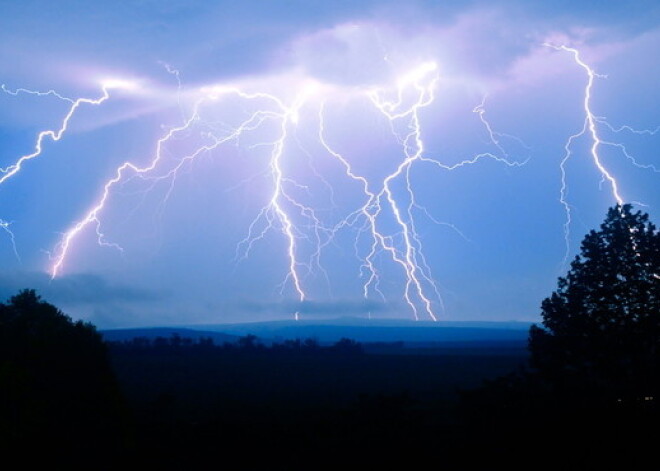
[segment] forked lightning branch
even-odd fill
[[[127,160],[117,167],[99,190],[97,199],[89,203],[88,210],[66,228],[52,250],[48,270],[53,279],[61,275],[69,268],[71,254],[82,239],[93,234],[100,246],[119,251],[123,248],[105,235],[104,216],[120,186],[129,180],[143,179],[148,190],[158,181],[169,181],[169,192],[163,197],[166,201],[178,176],[193,161],[204,155],[221,158],[226,146],[240,144],[244,136],[265,128],[276,129],[276,134],[258,143],[267,150],[270,195],[246,230],[246,237],[237,243],[237,260],[249,257],[252,249],[266,238],[277,239],[287,268],[282,275],[281,293],[284,298],[294,297],[300,305],[311,298],[306,282],[306,273],[311,270],[324,270],[320,261],[324,249],[338,239],[338,234],[346,230],[367,243],[355,244],[355,253],[359,260],[361,292],[365,300],[387,299],[380,286],[383,276],[400,276],[401,295],[414,318],[436,320],[443,316],[444,304],[430,264],[424,254],[423,240],[417,229],[416,217],[431,217],[418,202],[411,169],[416,166],[427,166],[442,172],[455,172],[488,159],[509,167],[522,167],[528,159],[509,155],[500,134],[487,118],[486,97],[474,105],[474,113],[495,151],[476,154],[459,162],[448,163],[428,152],[425,146],[425,124],[421,112],[436,102],[437,90],[443,79],[441,67],[434,62],[425,62],[407,71],[393,83],[363,89],[341,88],[303,78],[293,86],[299,93],[288,98],[248,86],[222,85],[202,88],[196,91],[192,106],[179,125],[169,128],[155,143],[153,153],[142,166]],[[338,99],[365,99],[389,124],[390,131],[399,148],[398,159],[393,171],[377,179],[359,172],[327,133],[329,107]],[[286,170],[295,129],[301,125],[314,126],[322,155],[341,170],[347,184],[360,189],[352,209],[338,222],[324,221],[317,208],[301,200],[292,188],[301,187]],[[625,199],[616,177],[603,163],[599,150],[604,146],[617,146],[635,166],[641,167],[627,152],[622,143],[605,141],[600,136],[600,128],[606,127],[615,132],[621,131],[593,113],[591,103],[596,79],[600,77],[581,57],[578,50],[564,45],[545,44],[559,54],[568,54],[584,73],[584,126],[566,139],[564,155],[559,164],[558,202],[565,210],[564,231],[568,258],[571,206],[568,200],[567,163],[571,158],[589,158],[609,187],[612,201],[623,204]],[[67,110],[57,127],[38,133],[33,148],[0,170],[0,192],[7,181],[14,178],[29,178],[29,165],[38,165],[38,158],[47,158],[46,149],[63,139],[81,107],[103,106],[117,88],[139,92],[139,84],[120,79],[101,82],[99,97],[71,99],[51,90],[45,92],[2,86],[2,91],[15,97],[26,94],[55,98],[67,103]],[[240,101],[255,109],[235,125],[218,130],[200,126],[207,120],[208,111],[223,107],[228,99]],[[193,133],[203,134],[202,144],[187,153],[175,155],[173,165],[170,146],[178,137]],[[6,221],[0,213],[0,226],[17,258],[19,254],[12,227],[21,221]],[[311,231],[316,248],[311,255],[302,256],[298,241],[304,231],[301,225]],[[584,137],[591,141],[589,155],[576,155],[573,142]],[[389,265],[386,275],[382,272],[383,254]],[[295,310],[292,314],[297,320],[300,314]]]

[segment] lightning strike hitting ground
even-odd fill
[[[257,145],[270,148],[269,173],[272,183],[272,193],[267,205],[262,208],[248,228],[246,238],[237,245],[237,257],[239,261],[247,257],[255,244],[266,237],[271,231],[280,232],[286,241],[284,253],[288,261],[288,270],[281,286],[282,296],[287,286],[291,287],[300,305],[310,298],[304,287],[303,273],[317,268],[323,271],[320,261],[322,251],[343,228],[357,228],[356,254],[361,261],[361,273],[364,277],[363,296],[368,299],[375,295],[385,298],[379,287],[380,271],[375,260],[379,253],[387,253],[403,274],[404,286],[402,295],[417,320],[422,311],[428,319],[437,320],[436,307],[444,308],[441,296],[423,252],[413,213],[417,210],[430,217],[427,211],[416,202],[410,172],[413,165],[430,163],[444,170],[453,170],[488,157],[514,167],[522,164],[510,160],[485,117],[484,102],[476,110],[494,145],[502,155],[484,154],[451,166],[425,155],[419,111],[433,103],[439,78],[436,63],[425,63],[401,77],[394,88],[371,89],[361,92],[390,123],[392,133],[401,146],[401,160],[393,172],[380,181],[375,182],[354,172],[349,161],[333,150],[324,134],[324,110],[329,96],[324,96],[321,87],[315,84],[305,86],[289,105],[274,95],[261,92],[250,92],[234,87],[219,86],[203,88],[189,116],[180,126],[172,128],[158,140],[153,158],[146,167],[125,161],[104,185],[101,195],[86,214],[66,231],[53,252],[50,273],[53,278],[60,274],[76,241],[88,226],[94,228],[99,245],[123,250],[118,244],[108,241],[102,229],[102,214],[111,202],[113,189],[136,177],[152,183],[165,180],[171,182],[163,201],[167,200],[174,187],[178,172],[189,162],[230,142],[237,143],[243,135],[257,131],[268,123],[276,123],[277,137]],[[291,144],[290,131],[300,124],[301,109],[306,106],[318,106],[319,141],[329,155],[343,166],[347,177],[362,184],[364,203],[336,224],[327,224],[318,217],[314,209],[296,199],[287,188],[303,187],[283,172],[282,161],[287,158],[286,149]],[[230,96],[258,103],[259,108],[237,126],[221,134],[214,130],[201,133],[208,142],[187,155],[180,156],[168,163],[163,156],[164,150],[175,137],[193,130],[203,122],[204,109],[222,106],[222,99]],[[298,244],[304,230],[294,222],[293,212],[314,230],[316,249],[310,260],[301,260]],[[379,227],[385,214],[394,218],[398,230],[386,233]],[[366,231],[371,241],[367,253],[359,253],[358,240]],[[404,196],[396,196],[392,185],[399,180],[404,182],[406,191]],[[167,69],[175,75],[180,86],[178,71]],[[299,318],[297,310],[293,317]]]
[[[53,90],[50,90],[45,92],[20,88],[13,90],[8,89],[5,84],[0,85],[0,89],[4,92],[10,95],[17,96],[21,94],[27,94],[42,97],[52,96],[71,104],[60,124],[58,129],[41,131],[37,136],[34,152],[24,155],[19,158],[12,164],[4,168],[0,167],[0,186],[13,177],[21,171],[23,166],[27,161],[37,158],[42,154],[43,150],[44,141],[48,138],[55,142],[59,141],[68,129],[70,121],[79,107],[84,104],[95,105],[100,105],[110,97],[109,89],[126,86],[126,83],[115,81],[107,81],[102,84],[102,96],[96,99],[84,98],[72,99],[64,96]],[[14,253],[17,259],[20,260],[16,246],[14,233],[9,229],[10,223],[0,219],[0,227],[9,235]]]
[[[293,87],[300,92],[286,100],[272,93],[250,91],[250,87],[224,86],[205,87],[197,91],[189,112],[184,109],[179,71],[165,64],[166,70],[177,79],[177,98],[181,115],[181,124],[171,127],[157,140],[153,154],[145,165],[125,161],[104,184],[97,199],[79,220],[70,225],[51,254],[50,274],[53,279],[62,273],[78,239],[93,228],[99,246],[123,250],[120,245],[109,240],[104,231],[103,217],[118,191],[129,182],[144,181],[144,192],[152,191],[160,181],[168,183],[160,208],[170,199],[180,171],[201,155],[222,156],[226,144],[242,145],[242,140],[269,129],[272,135],[250,147],[267,149],[267,173],[271,186],[269,197],[247,228],[247,235],[236,245],[236,258],[238,262],[249,256],[255,245],[273,233],[282,237],[287,269],[280,287],[281,295],[293,294],[297,301],[293,314],[297,320],[306,301],[313,298],[306,286],[306,279],[314,272],[320,272],[331,282],[321,262],[323,250],[334,242],[342,230],[354,233],[354,252],[360,263],[358,277],[362,279],[362,296],[366,301],[376,297],[387,300],[380,285],[383,275],[383,254],[402,276],[401,296],[415,319],[427,318],[436,321],[445,308],[441,294],[423,250],[422,238],[417,230],[416,219],[420,215],[437,224],[447,224],[465,238],[457,227],[437,220],[417,201],[410,169],[422,165],[443,172],[453,172],[487,159],[511,167],[524,166],[530,158],[511,158],[505,144],[512,141],[530,151],[518,137],[495,131],[486,117],[486,95],[473,110],[485,132],[491,152],[483,152],[449,165],[437,156],[429,155],[425,147],[422,111],[434,103],[441,79],[436,63],[428,62],[409,70],[393,86],[358,90],[333,87],[305,80]],[[327,131],[329,109],[338,94],[343,99],[367,100],[387,123],[391,134],[400,147],[399,157],[393,171],[378,179],[359,173],[352,160],[338,152]],[[337,221],[324,220],[317,208],[296,196],[296,192],[309,190],[286,172],[293,147],[301,148],[296,132],[302,125],[319,127],[314,134],[322,153],[314,157],[328,159],[341,168],[347,181],[358,185],[361,200]],[[615,127],[593,113],[591,103],[594,80],[600,76],[582,60],[576,48],[544,44],[557,51],[568,52],[587,75],[583,104],[585,118],[582,129],[568,138],[559,168],[561,176],[560,202],[565,212],[564,233],[567,259],[570,248],[571,207],[568,201],[567,165],[574,152],[574,142],[586,135],[591,141],[590,156],[617,203],[623,204],[617,180],[605,166],[599,152],[603,146],[617,147],[633,165],[658,172],[656,167],[639,163],[622,144],[601,139],[599,126],[613,133],[656,134],[659,129],[638,131],[626,125]],[[52,91],[10,90],[2,86],[4,92],[15,96],[22,93],[53,97],[71,104],[59,128],[39,132],[34,152],[24,155],[6,168],[0,168],[0,184],[19,173],[24,163],[41,155],[46,137],[55,142],[62,138],[76,110],[83,104],[99,105],[109,98],[109,89],[130,86],[127,82],[110,81],[102,83],[102,97],[71,99]],[[206,117],[208,112],[221,109],[230,98],[255,108],[233,125],[216,126]],[[173,144],[191,136],[200,140],[190,152],[176,152]],[[9,223],[0,218],[0,229],[8,233],[17,259],[16,243]],[[305,258],[300,241],[311,242],[315,248]],[[315,176],[334,194],[332,186],[317,172]]]
[[[606,78],[605,76],[597,74],[589,65],[582,60],[578,50],[564,45],[559,46],[547,43],[543,45],[553,49],[570,53],[576,64],[586,72],[587,80],[583,96],[584,124],[581,130],[569,137],[564,147],[565,153],[560,163],[561,182],[560,195],[560,200],[565,212],[564,232],[565,248],[565,253],[562,266],[566,265],[570,252],[570,228],[572,220],[571,207],[567,199],[568,190],[566,166],[573,153],[573,143],[581,137],[586,135],[591,139],[590,156],[602,178],[602,182],[608,182],[611,189],[612,197],[618,205],[624,204],[624,198],[620,195],[619,184],[615,177],[604,165],[599,151],[601,147],[606,146],[617,147],[626,158],[635,166],[639,168],[648,169],[658,172],[657,168],[652,165],[639,164],[634,157],[630,155],[623,144],[603,140],[600,136],[598,125],[602,125],[615,133],[626,131],[641,135],[653,135],[659,130],[636,130],[626,124],[617,128],[608,123],[606,118],[597,116],[592,110],[592,91],[595,78]]]
[[[425,63],[399,80],[394,100],[386,100],[387,90],[369,91],[368,95],[374,105],[390,122],[392,132],[402,147],[402,160],[394,172],[386,176],[383,181],[372,183],[365,177],[356,174],[348,160],[331,148],[324,134],[324,121],[323,107],[319,115],[319,139],[329,154],[341,163],[347,176],[362,185],[366,203],[342,221],[332,230],[333,234],[342,227],[362,224],[361,231],[368,232],[371,239],[370,250],[366,255],[358,257],[362,260],[362,269],[366,274],[366,281],[363,286],[363,295],[366,300],[374,292],[385,298],[378,286],[380,279],[374,260],[379,250],[389,253],[393,261],[400,266],[405,275],[404,298],[417,320],[421,308],[431,320],[438,320],[433,305],[435,301],[443,311],[444,303],[423,252],[422,242],[416,229],[413,209],[418,209],[433,221],[439,223],[421,206],[416,202],[413,183],[410,178],[410,168],[423,162],[435,165],[444,170],[453,170],[463,166],[476,163],[483,158],[490,158],[510,166],[518,166],[524,163],[507,160],[508,156],[495,137],[495,133],[484,116],[484,102],[478,107],[479,116],[487,131],[492,143],[502,152],[502,156],[486,153],[450,166],[435,159],[424,156],[424,146],[419,111],[434,102],[435,89],[439,80],[434,63]],[[385,211],[394,216],[401,240],[398,246],[394,243],[397,234],[387,234],[378,229],[378,224]],[[401,178],[405,181],[407,204],[395,197],[392,187],[394,181]],[[403,97],[410,89],[416,91],[416,98],[407,103]],[[378,188],[377,192],[370,190],[374,187]]]

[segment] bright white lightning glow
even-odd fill
[[[323,270],[319,262],[321,250],[330,243],[340,229],[357,225],[361,219],[365,225],[358,233],[368,230],[371,240],[367,254],[358,254],[366,280],[362,286],[365,300],[374,294],[384,297],[378,286],[380,278],[375,259],[379,252],[388,253],[392,261],[401,268],[405,283],[403,295],[415,318],[419,319],[422,310],[429,319],[437,320],[434,303],[444,309],[443,303],[422,250],[422,242],[417,232],[413,215],[415,208],[427,212],[416,202],[409,172],[413,164],[431,163],[446,171],[477,162],[482,158],[491,158],[512,166],[521,164],[507,160],[507,155],[482,154],[453,166],[443,165],[440,161],[425,156],[420,111],[434,102],[438,77],[436,63],[427,63],[409,71],[398,80],[393,95],[391,89],[368,90],[362,93],[390,123],[392,132],[402,147],[401,160],[394,171],[381,181],[373,182],[355,173],[349,162],[331,148],[324,134],[324,86],[307,80],[289,105],[279,98],[266,92],[248,92],[238,87],[221,85],[200,89],[201,96],[190,115],[180,126],[170,129],[157,143],[154,156],[148,165],[141,167],[126,161],[105,184],[99,198],[85,215],[66,231],[54,251],[50,271],[52,278],[59,275],[76,240],[88,226],[94,227],[99,245],[122,249],[119,245],[107,241],[102,230],[101,217],[109,202],[114,187],[132,178],[156,181],[168,179],[171,183],[167,198],[179,171],[184,165],[199,156],[231,141],[237,141],[243,134],[254,131],[267,123],[276,123],[277,137],[257,145],[270,148],[269,171],[272,181],[271,197],[249,226],[246,237],[237,245],[237,260],[247,257],[255,244],[273,230],[284,236],[288,270],[281,287],[291,286],[300,304],[309,298],[304,286],[302,270],[310,271],[313,265]],[[284,173],[282,162],[285,157],[291,129],[300,124],[302,107],[311,107],[318,102],[319,141],[329,154],[343,166],[347,176],[361,184],[365,197],[364,204],[337,224],[329,227],[322,222],[313,208],[298,201],[287,188],[301,187]],[[221,106],[221,100],[229,96],[256,103],[259,108],[237,126],[221,134],[210,132],[205,137],[211,141],[189,154],[177,158],[177,163],[167,172],[157,175],[156,170],[162,167],[164,148],[178,135],[191,130],[202,120],[202,108]],[[294,222],[292,211],[305,219],[314,230],[317,248],[312,257],[316,262],[300,260],[298,244],[299,230]],[[395,233],[386,233],[379,229],[380,220],[385,212],[394,218],[399,230]],[[485,117],[483,102],[480,106],[479,116],[496,147],[503,150]],[[396,196],[392,185],[402,179],[406,188],[404,200]]]
[[[476,163],[483,158],[490,158],[510,166],[518,166],[524,163],[511,161],[495,138],[495,134],[484,115],[484,102],[480,106],[480,119],[486,128],[491,140],[502,152],[502,156],[486,153],[450,166],[443,164],[439,160],[423,156],[425,152],[419,111],[430,105],[435,100],[435,89],[439,80],[435,63],[427,63],[410,72],[397,82],[397,87],[394,100],[386,100],[387,90],[370,90],[368,95],[374,105],[389,121],[394,135],[402,148],[402,160],[395,170],[381,181],[373,182],[355,172],[348,160],[332,148],[325,135],[325,120],[322,107],[319,114],[319,140],[331,156],[340,162],[347,176],[361,185],[365,196],[364,204],[333,228],[332,234],[346,226],[362,225],[361,231],[368,232],[371,239],[370,250],[365,256],[361,256],[362,268],[366,274],[366,280],[363,286],[363,295],[366,300],[372,291],[385,298],[379,287],[380,278],[374,259],[380,249],[389,253],[393,261],[400,266],[405,275],[404,299],[411,309],[415,319],[419,319],[420,307],[431,320],[438,320],[429,291],[434,294],[433,298],[444,311],[444,304],[423,253],[422,242],[415,227],[414,209],[419,209],[428,217],[428,212],[416,202],[414,188],[410,178],[410,170],[414,164],[430,163],[444,170],[453,170],[462,166]],[[401,242],[399,246],[394,244],[394,234],[384,234],[378,227],[379,221],[386,211],[393,216],[400,230]],[[396,179],[404,179],[408,204],[403,204],[394,194],[392,185]],[[414,100],[408,97],[414,90]],[[403,135],[396,129],[403,129]]]
[[[544,45],[553,49],[570,53],[576,64],[586,72],[587,78],[583,96],[584,123],[582,129],[569,137],[564,146],[565,152],[560,164],[561,181],[560,194],[560,202],[565,212],[564,230],[565,252],[562,266],[567,263],[570,251],[570,228],[572,220],[571,207],[567,199],[568,193],[567,175],[566,166],[573,153],[572,147],[574,142],[583,136],[588,135],[591,141],[590,152],[591,159],[601,175],[603,181],[609,182],[612,197],[618,205],[623,205],[625,199],[620,195],[619,184],[614,176],[604,165],[599,152],[601,147],[606,146],[617,147],[626,158],[635,166],[639,168],[652,170],[658,172],[657,167],[638,163],[634,157],[630,155],[623,144],[603,140],[600,135],[598,125],[602,125],[615,133],[626,131],[641,135],[645,134],[654,135],[660,128],[653,130],[636,130],[626,124],[617,128],[608,123],[607,118],[596,116],[592,109],[592,91],[595,79],[605,77],[598,74],[586,63],[581,58],[579,50],[563,45],[558,46],[552,44],[544,43]]]
[[[0,87],[4,92],[13,95],[24,93],[42,96],[52,95],[71,104],[60,125],[59,129],[42,131],[38,134],[34,152],[22,156],[14,163],[4,168],[0,168],[0,185],[21,171],[23,164],[28,161],[37,157],[42,154],[44,139],[49,138],[55,142],[60,140],[68,128],[71,119],[79,107],[83,104],[99,105],[105,101],[110,97],[108,90],[119,86],[118,82],[112,82],[113,87],[106,85],[102,85],[102,96],[96,99],[82,98],[74,100],[63,96],[52,90],[46,92],[42,92],[24,89],[10,90],[6,88],[4,84]]]
[[[101,85],[104,90],[117,89],[121,89],[125,90],[134,91],[138,88],[138,84],[134,81],[122,79],[114,78],[110,78],[101,80]]]
[[[511,167],[523,166],[528,161],[511,158],[504,145],[511,138],[526,147],[517,137],[495,131],[486,117],[486,96],[473,110],[484,130],[491,150],[451,164],[444,163],[441,158],[429,155],[425,146],[423,118],[426,109],[433,104],[441,81],[437,64],[429,62],[407,71],[393,85],[369,90],[347,91],[305,79],[292,88],[298,92],[290,100],[262,91],[250,91],[245,87],[222,85],[202,88],[189,113],[180,106],[183,117],[180,125],[172,127],[157,140],[153,154],[145,166],[125,161],[104,184],[98,197],[83,216],[69,227],[52,252],[49,270],[52,278],[61,275],[78,239],[93,227],[99,245],[123,251],[121,246],[108,240],[103,231],[103,217],[116,191],[125,183],[136,178],[148,183],[151,190],[160,181],[170,182],[162,204],[168,200],[180,171],[195,159],[230,143],[238,144],[242,137],[268,126],[275,130],[275,135],[255,145],[268,149],[268,176],[272,185],[267,201],[249,225],[246,236],[236,247],[237,261],[248,257],[254,246],[272,233],[279,234],[283,240],[283,254],[287,262],[287,270],[281,285],[281,295],[289,288],[301,305],[312,297],[306,287],[306,276],[315,269],[326,274],[320,262],[321,253],[343,229],[356,230],[355,253],[360,262],[359,274],[362,279],[362,295],[366,301],[375,296],[386,299],[380,287],[382,277],[379,256],[384,255],[403,276],[402,296],[415,319],[428,318],[436,321],[445,308],[440,292],[424,254],[422,239],[417,231],[416,220],[420,213],[434,222],[439,223],[416,199],[411,169],[417,166],[429,166],[440,171],[456,171],[485,159]],[[365,99],[386,121],[401,151],[394,171],[377,180],[359,174],[350,161],[335,149],[327,132],[329,103],[333,95],[347,92]],[[295,198],[296,190],[304,187],[287,174],[288,150],[293,147],[296,127],[311,123],[308,116],[318,118],[318,141],[326,157],[339,164],[348,180],[358,185],[362,193],[356,208],[338,222],[327,224],[314,207]],[[577,49],[546,44],[555,50],[571,53],[576,64],[586,72],[588,80],[584,92],[583,106],[585,117],[582,129],[568,138],[560,165],[561,179],[560,200],[566,215],[564,230],[567,258],[571,212],[569,204],[566,166],[573,153],[573,142],[586,135],[591,141],[590,156],[604,181],[608,182],[614,199],[620,205],[623,201],[616,178],[603,164],[599,151],[604,146],[616,146],[634,166],[659,171],[653,166],[638,163],[622,144],[608,141],[600,137],[599,126],[604,126],[614,133],[654,134],[659,130],[637,131],[626,125],[615,127],[592,112],[591,96],[595,78],[599,77],[581,58]],[[40,92],[23,89],[9,90],[2,86],[3,91],[12,95],[23,93],[55,97],[71,104],[58,129],[39,132],[34,152],[21,157],[13,164],[0,170],[0,184],[18,173],[25,162],[41,155],[45,138],[57,141],[61,139],[77,109],[83,104],[99,105],[109,98],[109,90],[117,88],[134,89],[137,85],[132,82],[114,79],[102,81],[102,96],[96,99],[82,98],[74,100],[63,96],[54,91]],[[229,97],[257,108],[236,125],[198,133],[203,143],[190,152],[174,156],[169,146],[181,137],[192,135],[205,120],[205,109],[219,109]],[[303,259],[300,241],[304,238],[311,239],[316,246],[310,258]],[[8,223],[0,219],[0,228],[9,234],[17,257],[16,244]],[[176,77],[180,93],[181,83],[178,71],[166,65],[168,71]],[[395,230],[387,229],[387,220],[394,221]],[[304,233],[306,229],[314,234],[310,237]],[[360,244],[366,236],[368,244]],[[299,319],[300,309],[293,316]]]
[[[3,168],[0,167],[0,186],[20,172],[27,161],[37,158],[42,154],[43,150],[44,141],[48,138],[55,142],[60,140],[68,129],[70,121],[80,106],[84,104],[95,105],[100,105],[110,97],[109,89],[114,88],[134,88],[134,84],[127,81],[113,80],[109,81],[104,81],[101,85],[102,93],[101,97],[95,99],[89,98],[84,98],[72,99],[64,96],[53,90],[50,90],[45,92],[20,88],[14,90],[8,89],[3,83],[0,87],[2,91],[10,95],[17,96],[21,94],[27,94],[41,97],[52,96],[60,100],[71,103],[61,122],[58,129],[42,131],[38,133],[34,151],[19,158],[12,164]],[[0,228],[9,235],[15,256],[20,261],[18,253],[14,233],[9,229],[10,223],[0,219]]]

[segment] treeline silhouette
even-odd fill
[[[214,353],[219,354],[224,353],[234,355],[238,353],[264,353],[269,355],[286,354],[353,355],[360,355],[364,353],[363,344],[348,338],[342,338],[330,345],[322,345],[315,338],[297,339],[288,339],[281,342],[273,342],[268,346],[261,342],[257,336],[250,334],[241,337],[235,342],[224,341],[220,344],[216,344],[213,338],[201,336],[197,338],[185,337],[177,333],[174,333],[168,337],[158,336],[151,338],[144,336],[140,336],[121,341],[107,341],[106,343],[113,352],[148,352],[146,351],[169,353],[177,352],[186,353]]]

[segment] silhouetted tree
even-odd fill
[[[489,458],[504,458],[526,451],[531,461],[542,455],[549,465],[560,467],[571,461],[575,466],[592,468],[600,466],[634,468],[633,458],[655,459],[656,427],[658,416],[656,407],[660,370],[660,235],[645,213],[633,212],[629,204],[610,208],[599,230],[591,230],[581,243],[581,252],[574,260],[566,276],[559,278],[557,289],[541,303],[543,326],[531,326],[529,341],[531,371],[523,370],[488,382],[478,390],[462,392],[462,409],[465,420],[465,450],[483,449]]]
[[[121,408],[118,389],[106,355],[106,349],[101,337],[93,325],[79,321],[75,322],[54,306],[41,300],[34,290],[22,290],[5,304],[0,303],[0,447],[9,450],[26,446],[42,451],[51,447],[57,451],[70,450],[72,446],[99,449],[116,446],[119,441]]]
[[[566,277],[559,278],[558,289],[542,302],[543,327],[533,326],[530,332],[531,364],[547,379],[566,388],[584,388],[610,400],[612,396],[634,398],[654,396],[658,391],[660,348],[660,234],[647,215],[640,212],[633,212],[630,205],[617,206],[609,209],[606,218],[599,231],[592,230],[583,240],[580,255],[576,256]]]

